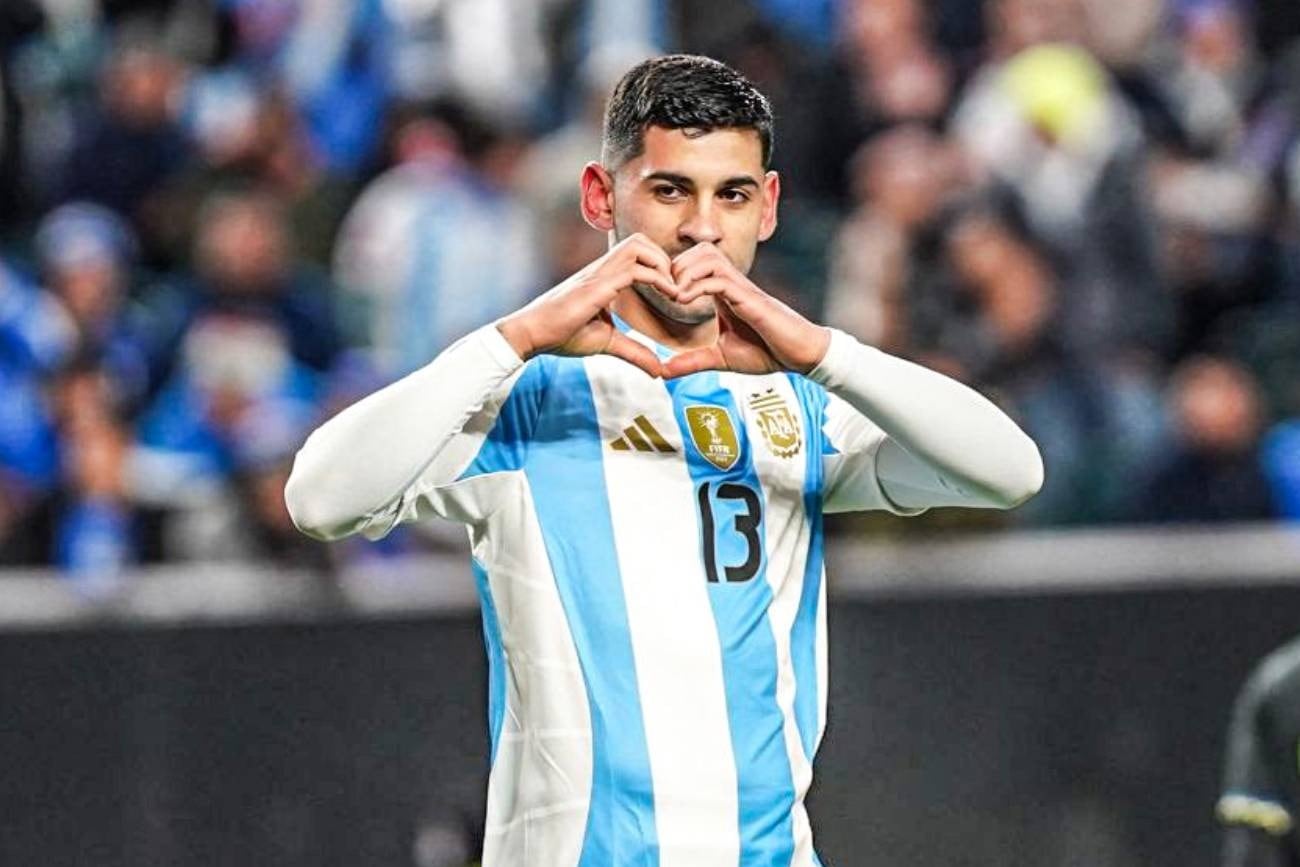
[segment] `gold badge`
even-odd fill
[[[610,447],[617,451],[629,451],[634,450],[642,452],[676,453],[676,449],[666,441],[645,415],[641,414],[634,419],[634,424],[624,428],[622,434],[609,442]]]
[[[693,442],[700,454],[712,464],[722,470],[730,469],[739,458],[739,442],[734,425],[727,410],[719,405],[691,405],[684,409]]]
[[[749,405],[755,416],[755,422],[773,454],[782,458],[789,458],[799,453],[801,446],[801,430],[797,416],[792,412],[782,396],[776,393],[774,389],[769,389],[765,392],[751,395]]]

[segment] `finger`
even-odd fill
[[[663,375],[661,362],[654,352],[642,344],[616,330],[611,333],[610,341],[601,353],[617,357],[641,369],[650,376],[657,378]]]
[[[671,280],[672,276],[672,259],[660,246],[643,235],[639,233],[629,237],[628,250],[637,262],[658,270]]]
[[[615,286],[605,288],[613,288],[617,291],[628,287],[633,282],[653,284],[670,298],[676,298],[679,288],[671,275],[671,260],[664,250],[641,234],[634,234],[618,244],[619,255],[606,260],[601,269],[601,277],[617,276]],[[634,276],[629,279],[629,268],[645,268],[659,274],[659,278],[647,278],[644,271],[639,273],[643,276]]]
[[[681,291],[685,291],[696,281],[715,276],[720,277],[727,276],[727,272],[722,267],[716,257],[703,258],[684,265],[675,261],[672,276]]]
[[[672,260],[672,275],[679,283],[683,282],[683,277],[686,273],[699,269],[705,273],[720,271],[731,263],[717,246],[708,242],[696,244]]]
[[[643,283],[652,285],[671,299],[676,299],[680,291],[673,281],[660,272],[645,265],[632,264],[622,269],[604,274],[583,289],[583,294],[578,297],[586,309],[603,310],[611,304],[618,293],[633,286],[634,283]]]
[[[675,355],[662,363],[662,376],[667,380],[706,370],[728,370],[725,357],[717,343],[709,346],[684,351]]]
[[[654,286],[670,299],[677,299],[680,293],[680,288],[671,278],[660,271],[641,264],[633,265],[631,273],[632,281]],[[629,288],[625,286],[619,288]]]
[[[743,288],[729,278],[717,276],[708,276],[692,282],[684,288],[680,290],[675,300],[681,304],[688,304],[704,295],[719,296],[729,301],[737,301],[742,297]]]

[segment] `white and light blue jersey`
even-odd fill
[[[539,356],[511,376],[392,507],[365,530],[377,536],[395,523],[435,513],[469,525],[488,650],[491,759],[484,855],[485,867],[791,867],[818,865],[804,801],[826,719],[827,672],[822,517],[827,510],[893,509],[876,480],[875,453],[885,436],[869,420],[810,380],[791,374],[756,376],[709,372],[665,383],[615,358]]]

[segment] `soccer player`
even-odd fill
[[[1237,697],[1229,732],[1224,790],[1216,808],[1219,820],[1225,829],[1223,867],[1300,867],[1300,833],[1296,828],[1297,810],[1300,806],[1300,638],[1274,651],[1259,663]]]
[[[676,55],[649,60],[626,73],[608,102],[601,160],[587,165],[580,179],[582,215],[611,241],[607,253],[524,308],[465,337],[420,370],[360,401],[315,431],[299,453],[285,494],[296,524],[318,539],[384,534],[399,523],[435,515],[468,525],[488,647],[491,754],[484,864],[517,867],[818,865],[804,801],[825,722],[827,689],[823,513],[866,508],[912,515],[931,506],[1012,507],[1037,492],[1043,470],[1035,444],[990,402],[954,381],[807,320],[746,278],[758,245],[776,230],[780,180],[770,169],[772,118],[766,98],[734,70],[708,58]]]

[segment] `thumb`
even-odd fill
[[[707,370],[725,370],[729,368],[719,345],[715,344],[708,346],[684,351],[663,362],[662,367],[664,379],[669,379]]]

